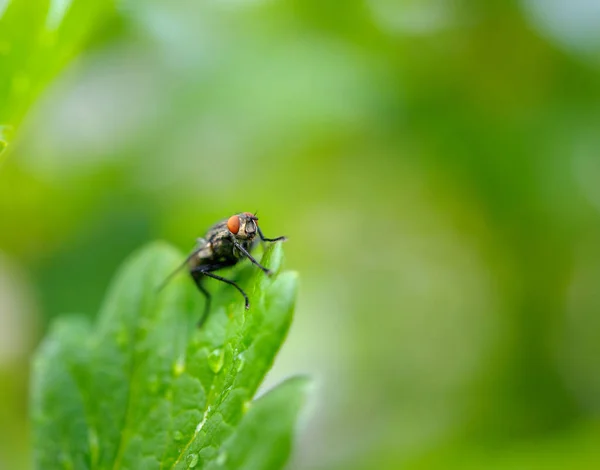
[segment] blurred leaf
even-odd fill
[[[76,317],[58,319],[37,352],[33,368],[32,405],[35,468],[224,468],[276,469],[282,467],[289,454],[292,429],[305,392],[306,380],[297,378],[286,382],[255,402],[251,401],[284,339],[291,321],[296,289],[296,273],[279,273],[283,249],[277,244],[267,249],[261,261],[276,273],[270,278],[252,266],[236,271],[250,297],[251,309],[245,312],[240,294],[229,286],[224,286],[214,299],[215,306],[202,330],[195,326],[202,310],[203,300],[187,277],[183,275],[157,294],[156,287],[182,258],[178,252],[162,244],[156,244],[135,255],[124,267],[111,288],[94,330],[84,319]]]
[[[106,25],[109,19],[114,17],[115,10],[113,1],[99,0],[0,0],[0,142],[0,148],[6,145],[2,130],[8,126],[16,127],[29,107],[44,87],[68,61],[82,49],[93,35]]]

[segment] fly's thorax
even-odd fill
[[[233,244],[228,233],[222,236],[214,238],[211,244],[212,250],[212,255],[214,260],[221,261],[227,259],[231,259],[233,256]]]

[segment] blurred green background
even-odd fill
[[[301,371],[314,377],[317,387],[302,423],[290,469],[600,469],[600,7],[598,2],[546,0],[472,2],[433,0],[244,0],[113,2],[67,0],[0,0],[0,138],[13,139],[0,157],[0,384],[0,469],[29,467],[27,403],[29,357],[54,316],[79,311],[95,315],[112,274],[129,252],[153,239],[166,239],[186,252],[212,223],[235,212],[257,210],[266,236],[287,235],[287,267],[301,272],[301,287],[295,321],[265,388]]]

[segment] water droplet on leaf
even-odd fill
[[[224,351],[221,349],[216,349],[210,353],[208,357],[208,362],[209,366],[214,373],[217,374],[221,371],[224,363]]]
[[[188,468],[192,468],[196,467],[197,464],[199,459],[197,454],[191,454],[190,456],[189,454],[187,458],[188,462]]]
[[[238,360],[236,368],[237,372],[240,372],[243,368],[245,364],[245,358],[243,353],[242,353],[237,356]]]
[[[177,441],[181,441],[183,438],[183,436],[181,432],[179,431],[175,431],[173,435],[174,440]]]

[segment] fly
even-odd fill
[[[250,303],[247,295],[241,287],[233,281],[213,273],[218,270],[236,265],[240,261],[247,258],[267,275],[271,275],[271,271],[262,265],[250,254],[257,234],[262,242],[286,241],[286,237],[282,236],[275,238],[266,238],[257,223],[258,218],[255,214],[244,212],[232,216],[213,225],[203,238],[198,239],[196,247],[188,256],[182,265],[177,268],[163,283],[159,289],[163,287],[178,271],[186,267],[200,292],[205,296],[206,300],[203,314],[197,326],[202,326],[208,315],[210,308],[211,296],[202,283],[206,276],[228,284],[239,290],[245,301],[245,308],[249,309]]]

